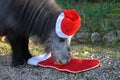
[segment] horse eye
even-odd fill
[[[67,39],[64,38],[60,38],[60,42],[63,42]]]

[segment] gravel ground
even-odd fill
[[[113,55],[108,54],[104,53],[93,53],[91,56],[91,58],[95,59],[99,59],[101,62],[100,68],[99,66],[98,68],[83,72],[75,74],[70,73],[66,72],[59,72],[59,71],[47,68],[44,68],[35,66],[31,66],[26,64],[15,68],[16,67],[11,67],[10,64],[11,56],[9,55],[0,54],[0,80],[120,80],[120,57],[117,58]]]

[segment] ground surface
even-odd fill
[[[89,50],[84,53],[85,55],[89,55],[90,56],[86,58],[95,59],[99,59],[101,62],[100,68],[99,66],[98,68],[83,72],[75,74],[64,72],[59,72],[59,71],[47,68],[44,68],[35,66],[31,66],[26,64],[22,66],[16,67],[17,68],[13,67],[10,66],[11,58],[10,54],[6,53],[0,53],[0,80],[120,80],[120,55],[119,57],[120,52],[120,48],[119,46],[115,48],[111,54],[108,52],[110,51],[106,52],[102,51],[102,49],[97,51],[94,51],[89,54],[90,51]],[[78,51],[83,48],[80,47],[82,47],[86,48],[83,46],[78,45],[76,46],[72,46],[74,47],[72,51],[73,52],[75,53],[74,58],[77,55],[79,55]],[[91,47],[90,49],[92,49]]]

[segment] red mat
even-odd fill
[[[67,64],[62,65],[56,64],[55,65],[54,60],[52,60],[51,56],[50,58],[44,61],[38,63],[39,66],[50,68],[56,69],[60,71],[65,71],[73,73],[76,73],[88,70],[95,68],[99,66],[100,62],[99,60],[85,60],[75,59],[71,59],[69,63]]]
[[[38,56],[36,60],[36,57],[32,59],[29,61],[28,60],[28,64],[42,66],[42,67],[51,68],[61,71],[69,72],[74,73],[76,73],[89,70],[97,67],[100,65],[100,61],[98,60],[94,60],[82,59],[84,60],[72,58],[69,63],[65,64],[60,65],[62,64],[55,64],[54,60],[52,59],[50,55],[49,56],[45,54],[45,56],[44,54],[41,58],[41,55],[38,59]],[[36,61],[38,62],[35,62]]]

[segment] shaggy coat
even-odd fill
[[[31,57],[30,53],[28,49],[29,36],[37,35],[43,42],[45,41],[47,42],[46,51],[46,52],[50,52],[52,48],[50,45],[54,44],[56,49],[56,50],[62,51],[62,53],[66,52],[67,53],[68,53],[68,47],[65,39],[58,38],[55,33],[55,26],[56,20],[58,16],[62,11],[62,9],[58,6],[54,0],[0,0],[0,34],[1,36],[5,35],[7,38],[11,46],[12,50],[12,62],[13,66],[15,66],[23,64]],[[68,54],[61,54],[60,55],[62,56],[58,56],[56,57],[55,55],[52,57],[57,58],[64,60],[67,58],[69,58],[69,56],[64,57],[60,57]],[[56,48],[56,46],[59,46],[59,48]],[[63,48],[64,48],[63,51],[60,49]],[[62,42],[64,42],[65,43],[60,43]],[[64,45],[65,47],[62,46]],[[51,36],[52,34],[52,38]],[[60,41],[58,40],[60,39]],[[59,59],[58,61],[60,61]],[[60,44],[60,47],[59,45]]]

